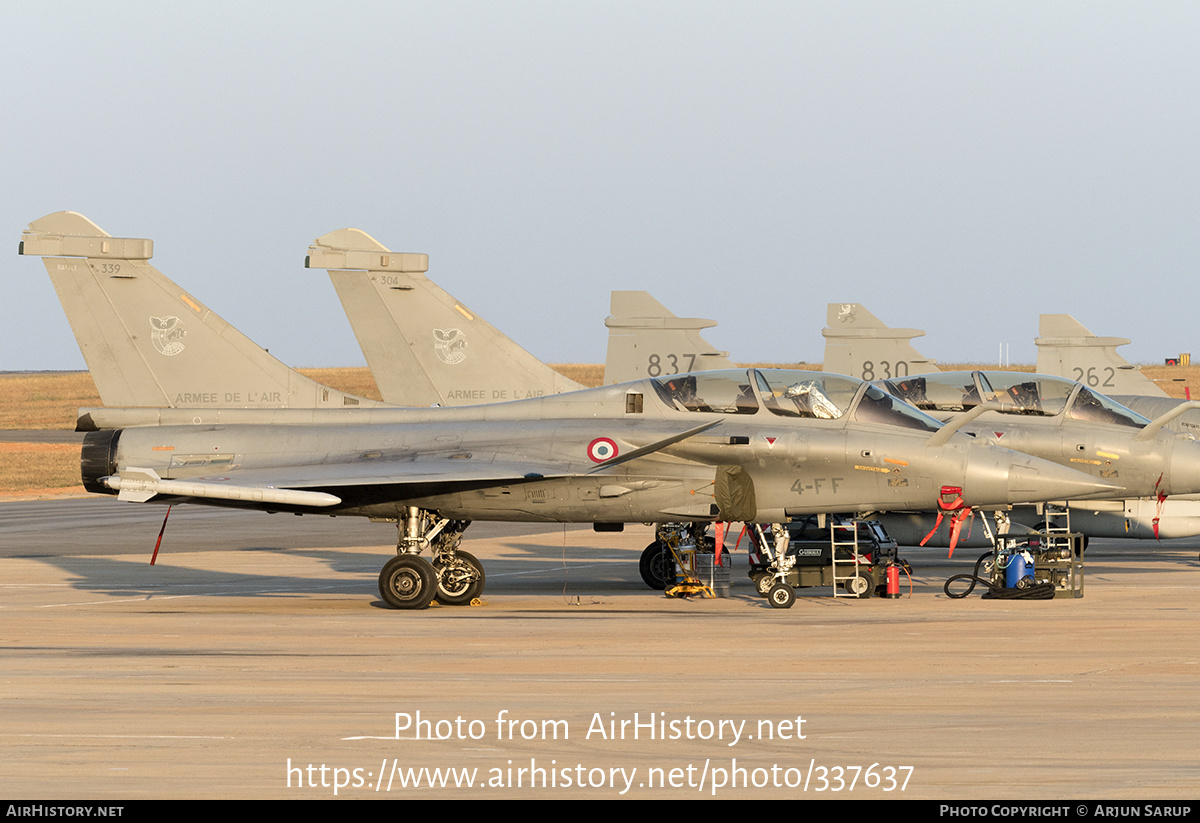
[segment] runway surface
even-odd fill
[[[0,429],[0,442],[47,443],[82,444],[84,437],[84,433],[80,432],[61,430],[22,430]]]
[[[968,570],[975,553],[948,562],[943,551],[906,550],[915,574],[913,595],[897,601],[833,599],[829,589],[804,590],[791,611],[774,610],[752,594],[738,555],[732,598],[673,601],[643,586],[636,562],[651,533],[645,526],[602,535],[580,527],[474,524],[464,544],[487,567],[486,605],[399,613],[381,606],[377,572],[394,550],[394,527],[348,518],[299,517],[180,507],[172,513],[157,566],[147,564],[165,509],[98,498],[1,504],[3,690],[0,694],[0,758],[6,795],[49,799],[425,797],[614,797],[1046,799],[1188,799],[1200,794],[1200,714],[1195,708],[1200,659],[1196,644],[1200,573],[1195,542],[1093,541],[1083,600],[1012,602],[947,599],[941,588],[946,576]]]

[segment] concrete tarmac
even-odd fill
[[[398,612],[382,607],[376,575],[394,549],[394,528],[350,518],[297,517],[182,507],[173,511],[156,567],[147,565],[164,508],[88,499],[0,505],[2,681],[0,696],[0,789],[12,798],[119,800],[143,798],[664,797],[681,798],[1186,799],[1200,797],[1200,713],[1196,708],[1200,579],[1196,542],[1094,541],[1088,552],[1084,599],[1028,602],[947,599],[941,588],[948,575],[969,571],[974,551],[947,562],[944,551],[905,550],[914,567],[912,593],[899,600],[835,600],[828,589],[804,589],[792,610],[775,610],[753,595],[739,554],[730,599],[671,600],[644,587],[636,567],[651,534],[645,526],[602,535],[580,527],[474,524],[463,545],[485,563],[485,605]]]

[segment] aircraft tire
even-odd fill
[[[769,591],[775,584],[775,580],[774,576],[766,572],[761,572],[752,579],[756,594],[762,597],[768,596]]]
[[[669,584],[674,582],[675,576],[674,561],[665,545],[660,541],[655,541],[645,548],[641,556],[639,564],[639,569],[642,579],[648,587],[657,591],[664,591]]]
[[[475,556],[459,549],[456,553],[457,561],[455,565],[447,568],[435,562],[432,566],[437,579],[436,587],[437,591],[436,598],[440,603],[447,605],[465,605],[470,603],[483,592],[486,578],[482,565]]]
[[[795,592],[792,587],[784,583],[775,583],[771,588],[767,594],[767,599],[772,607],[778,609],[786,609],[791,607],[795,600]]]
[[[435,595],[437,578],[431,565],[419,557],[412,555],[398,555],[387,562],[380,573],[379,588],[382,599],[392,608],[407,610],[424,609],[429,605]]]

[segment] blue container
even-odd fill
[[[1025,552],[1011,555],[1005,571],[1007,588],[1026,588],[1032,580],[1034,569],[1032,561],[1027,562]],[[1021,583],[1028,578],[1028,582]]]

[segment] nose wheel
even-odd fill
[[[795,592],[790,584],[782,583],[774,583],[766,595],[769,602],[773,608],[782,609],[791,608],[795,600]]]
[[[674,560],[667,545],[662,540],[657,540],[646,547],[640,559],[639,568],[642,579],[649,588],[661,591],[674,582],[675,578],[675,569]]]

